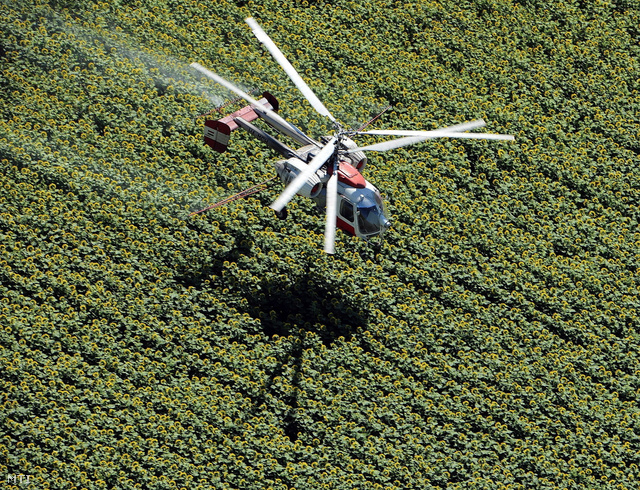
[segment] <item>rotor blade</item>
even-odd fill
[[[467,133],[443,131],[434,136],[428,138],[428,139],[445,137],[450,138],[476,139],[495,140],[499,140],[514,141],[515,137],[512,135],[503,134],[485,133]]]
[[[425,141],[425,140],[429,138],[422,136],[414,136],[410,137],[406,137],[374,144],[362,147],[358,147],[351,149],[347,150],[347,153],[353,153],[359,151],[379,151],[381,152],[391,150]]]
[[[338,196],[337,189],[337,173],[335,169],[327,184],[326,191],[326,219],[324,245],[324,251],[329,254],[333,254],[335,251],[335,237],[336,229],[337,207],[337,200]]]
[[[251,104],[258,107],[262,107],[264,110],[268,110],[257,101],[248,94],[243,91],[228,81],[216,74],[207,69],[198,63],[194,62],[190,66],[200,72],[204,75],[213,80],[244,99]]]
[[[205,68],[201,65],[194,62],[190,66],[241,97],[251,104],[256,113],[279,131],[291,137],[302,144],[313,144],[319,146],[316,142],[303,133],[297,128],[273,111],[261,104],[246,93],[225,79]]]
[[[276,211],[280,212],[293,197],[305,184],[311,177],[334,153],[336,142],[337,141],[334,136],[320,151],[312,160],[308,165],[306,169],[299,174],[284,190],[276,200],[270,207]]]
[[[481,119],[472,121],[428,131],[410,130],[374,130],[357,132],[356,134],[381,135],[412,136],[419,136],[423,135],[426,136],[436,132],[444,131],[449,132],[453,131],[458,132],[468,131],[474,129],[485,126],[486,122]]]
[[[412,136],[383,142],[348,150],[347,153],[352,153],[358,151],[377,151],[382,152],[422,142],[428,139],[443,138],[443,137],[450,138],[480,139],[493,140],[514,140],[515,138],[511,135],[507,135],[487,133],[468,133],[444,131],[433,131],[430,135],[416,136]]]
[[[317,97],[291,64],[289,62],[281,51],[252,17],[245,19],[256,37],[267,49],[284,70],[293,82],[317,112],[335,122],[335,119],[321,101]]]

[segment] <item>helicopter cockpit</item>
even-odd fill
[[[365,237],[379,235],[389,229],[391,224],[384,214],[384,209],[382,199],[378,190],[374,186],[368,187],[360,190],[358,199],[356,203],[357,209],[357,223],[359,234]]]
[[[365,235],[375,234],[379,233],[381,224],[380,214],[375,206],[368,207],[358,207],[358,224],[360,232]]]

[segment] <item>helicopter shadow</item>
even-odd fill
[[[261,276],[236,274],[229,275],[225,273],[229,266],[253,254],[251,240],[240,240],[230,249],[218,256],[203,260],[201,255],[191,256],[176,269],[175,280],[185,288],[224,290],[233,289],[229,302],[240,312],[258,320],[263,334],[268,337],[298,335],[302,332],[315,332],[327,347],[340,337],[350,339],[355,331],[368,325],[371,317],[370,306],[347,292],[327,273],[309,269],[295,277],[287,276],[285,280],[282,274]]]
[[[331,288],[326,281],[316,275],[307,273],[293,281],[286,284],[274,278],[261,281],[259,292],[245,297],[249,307],[247,313],[260,320],[264,334],[270,337],[277,335],[282,336],[297,335],[303,332],[315,332],[327,347],[340,337],[350,338],[359,327],[365,327],[370,319],[370,313],[353,297],[336,288]]]
[[[367,305],[361,304],[362,300],[346,293],[321,274],[308,271],[295,278],[283,279],[282,275],[262,278],[257,284],[253,281],[235,282],[236,300],[244,304],[241,313],[247,314],[260,322],[253,322],[274,348],[271,355],[277,359],[276,363],[270,366],[263,390],[258,393],[245,393],[253,399],[251,411],[257,418],[265,406],[273,407],[276,402],[280,408],[279,427],[290,441],[294,442],[301,438],[308,442],[318,436],[313,424],[321,420],[310,422],[309,416],[300,416],[301,402],[299,398],[303,392],[304,359],[308,348],[317,349],[319,341],[329,349],[342,337],[349,342],[359,329],[366,329],[372,315]],[[182,279],[194,287],[205,287],[204,279],[221,273],[221,267],[191,269]],[[237,260],[246,250],[236,249],[224,259]],[[237,332],[237,340],[241,341],[244,335],[258,332],[254,331]]]
[[[331,288],[325,278],[309,273],[286,285],[276,279],[266,279],[262,281],[260,293],[246,298],[250,309],[249,314],[260,319],[263,334],[274,341],[279,337],[285,337],[286,349],[278,354],[278,363],[270,374],[265,387],[267,392],[279,398],[287,409],[282,413],[281,426],[284,433],[293,443],[302,437],[307,442],[318,436],[315,432],[312,413],[302,418],[299,412],[302,405],[299,398],[304,391],[301,381],[304,375],[304,365],[305,351],[309,348],[316,348],[318,339],[330,350],[340,337],[349,342],[358,330],[365,329],[370,320],[370,314],[366,307],[358,304],[358,300],[336,288]],[[281,377],[287,378],[288,390],[279,391],[277,379]],[[259,401],[257,407],[263,402]]]

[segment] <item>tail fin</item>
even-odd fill
[[[230,138],[231,128],[221,120],[205,120],[204,137],[204,142],[218,152],[222,153],[226,150]]]

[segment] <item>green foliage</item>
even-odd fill
[[[440,1],[243,2],[42,0],[38,2],[0,2],[0,428],[0,474],[25,474],[43,488],[385,488],[635,488],[640,477],[639,245],[639,8],[630,2]],[[438,140],[370,159],[367,175],[385,194],[395,223],[379,251],[354,238],[339,236],[335,258],[321,254],[322,220],[305,200],[294,200],[288,222],[278,221],[267,207],[276,191],[190,218],[189,212],[273,175],[272,154],[241,133],[233,135],[229,153],[216,155],[201,143],[203,114],[230,96],[187,71],[190,61],[198,61],[244,86],[272,91],[281,101],[283,115],[316,136],[328,130],[241,21],[253,14],[335,115],[349,124],[365,121],[387,100],[395,106],[378,124],[388,128],[431,128],[484,116],[491,131],[516,134],[515,144]]]

